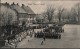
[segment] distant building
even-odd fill
[[[24,20],[26,23],[27,24],[32,24],[35,19],[36,14],[35,14],[29,6],[24,6],[26,5],[22,4],[21,8],[18,3],[16,4],[13,2],[11,5],[11,9],[12,9],[16,12],[17,16],[17,20],[19,21],[19,25],[20,23],[21,25]]]
[[[35,21],[35,17],[36,15],[33,11],[29,6],[25,6],[23,3],[21,7],[22,8],[27,12],[26,18],[28,23],[31,24]]]
[[[22,22],[26,16],[28,14],[17,4],[19,3],[15,4],[14,1],[11,5],[11,9],[12,9],[16,12],[17,16],[17,19],[20,24],[22,24]],[[23,17],[24,17],[24,18],[23,19]]]

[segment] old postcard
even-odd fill
[[[78,0],[1,0],[0,3],[0,48],[80,48],[80,1]]]

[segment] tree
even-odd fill
[[[78,3],[73,6],[75,7],[72,7],[72,11],[74,16],[75,17],[77,22],[79,23],[80,15],[80,3]]]
[[[75,18],[77,18],[76,15],[74,8],[72,6],[71,11],[71,21],[72,23],[77,22],[79,21]]]
[[[0,18],[0,25],[11,25],[15,22],[13,21],[16,21],[17,16],[16,15],[15,11],[14,11],[11,9],[3,5],[1,5],[1,9]]]
[[[44,12],[43,11],[42,16],[44,20],[44,23],[48,22],[47,15],[46,17],[46,12]]]
[[[52,6],[48,6],[46,12],[47,19],[48,19],[50,23],[52,19],[54,14],[55,8]]]
[[[71,14],[71,10],[65,9],[62,14],[61,17],[62,20],[66,23],[66,22],[70,22],[72,13]]]
[[[0,16],[0,23],[1,31],[2,33],[0,34],[10,35],[12,30],[12,27],[14,26],[12,26],[15,21],[16,21],[17,17],[15,11],[14,11],[11,9],[3,5],[1,5],[1,9],[0,13],[1,11]]]
[[[64,10],[64,8],[59,7],[58,9],[58,13],[57,13],[59,21],[60,23],[61,21],[61,17]]]
[[[44,22],[44,18],[43,15],[39,14],[36,16],[36,22],[39,23],[43,23]]]

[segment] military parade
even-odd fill
[[[0,9],[1,7],[0,14],[0,48],[72,48],[79,47],[80,49],[80,42],[79,44],[80,38],[80,19],[79,21],[80,17],[79,18],[80,10],[79,12],[80,8],[80,3],[78,3],[79,1],[74,2],[72,6],[71,2],[69,2],[63,1],[65,2],[63,5],[62,1],[58,4],[61,4],[61,6],[59,5],[57,6],[58,1],[56,2],[52,1],[48,1],[52,3],[50,3],[43,1],[43,2],[41,1],[37,2],[39,1],[31,2],[31,1],[29,2],[25,0],[24,1],[20,0],[20,2],[16,1],[17,0],[13,1],[9,0],[5,1],[3,0],[0,4]],[[65,4],[67,4],[70,3],[71,5],[69,6]],[[70,7],[70,9],[66,9],[69,7]],[[45,4],[42,4],[43,3]]]

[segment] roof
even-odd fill
[[[23,9],[29,14],[35,14],[29,6],[22,6]]]
[[[11,4],[11,8],[15,10],[19,13],[25,13],[27,12],[23,10],[25,9],[22,9],[19,5],[15,4]]]
[[[5,2],[7,3],[0,3],[1,7],[2,5],[8,8],[10,8],[10,7],[9,3]]]

